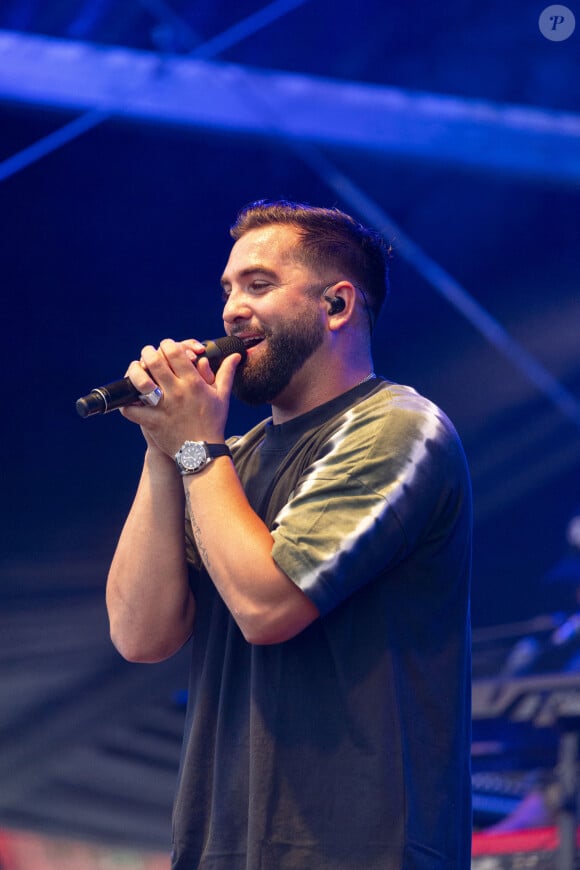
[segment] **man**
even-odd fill
[[[254,204],[241,212],[231,232],[235,242],[222,278],[225,332],[245,340],[248,361],[231,354],[213,375],[198,343],[164,340],[158,348],[146,347],[127,373],[143,395],[160,388],[163,397],[156,407],[131,406],[122,413],[142,427],[147,444],[143,476],[111,567],[107,594],[112,637],[121,654],[134,661],[155,661],[171,655],[192,636],[192,664],[186,730],[174,816],[173,870],[416,870],[470,866],[470,723],[468,593],[471,524],[470,485],[463,452],[454,429],[440,410],[412,390],[374,376],[369,337],[386,292],[386,250],[381,238],[341,212],[283,202]],[[232,389],[244,401],[272,403],[272,417],[238,439],[223,439]]]

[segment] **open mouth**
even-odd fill
[[[251,336],[247,337],[241,337],[247,350],[258,345],[264,340],[264,336]]]

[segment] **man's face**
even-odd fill
[[[322,344],[325,334],[320,298],[325,285],[321,278],[295,259],[292,252],[299,241],[296,229],[285,225],[274,225],[249,231],[233,246],[222,280],[226,300],[223,315],[226,333],[240,337],[247,343],[248,355],[247,362],[236,371],[233,394],[249,404],[271,403],[289,387],[295,375]]]

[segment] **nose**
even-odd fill
[[[224,323],[233,323],[240,320],[244,320],[248,319],[253,315],[246,296],[240,291],[233,289],[227,294],[223,309],[222,316]]]

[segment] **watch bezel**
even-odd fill
[[[199,472],[210,460],[206,442],[200,441],[191,441],[187,440],[180,448],[175,457],[178,468],[182,474],[190,474]]]
[[[178,469],[181,475],[188,475],[197,473],[207,466],[211,461],[219,456],[231,456],[231,453],[226,444],[209,444],[204,441],[198,441],[186,440],[175,455],[175,461]],[[191,457],[189,462],[187,457]]]

